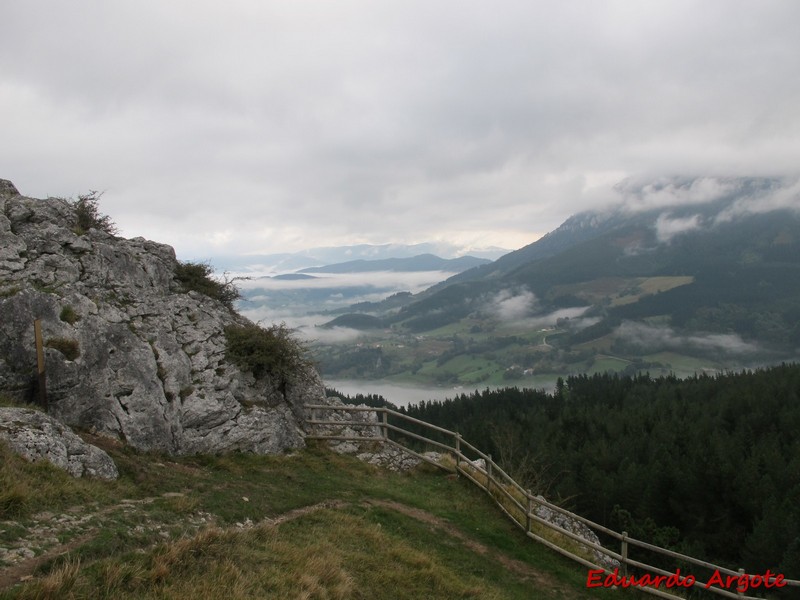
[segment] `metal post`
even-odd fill
[[[41,319],[35,319],[34,322],[35,348],[36,346],[39,396],[41,406],[46,412],[48,409],[48,403],[46,389],[46,378],[45,361],[41,322]]]
[[[628,549],[628,541],[627,543],[628,536],[627,532],[623,531],[622,534],[621,546],[622,568],[622,573],[623,577],[626,577],[628,573],[627,571]]]

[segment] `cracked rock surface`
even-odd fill
[[[34,319],[41,319],[45,349],[49,414],[68,425],[119,438],[140,450],[157,450],[175,454],[241,451],[273,454],[303,445],[302,418],[305,403],[324,402],[324,389],[317,373],[309,368],[280,381],[243,372],[225,359],[225,326],[248,322],[219,302],[194,291],[186,292],[175,279],[176,257],[172,247],[140,238],[124,239],[93,228],[83,235],[75,234],[77,219],[71,202],[55,198],[40,200],[21,196],[11,182],[0,180],[0,390],[19,400],[34,402],[37,397],[36,353],[34,343]]]
[[[75,477],[89,476],[105,479],[116,479],[119,475],[116,465],[108,454],[103,450],[85,442],[67,427],[58,421],[41,412],[32,409],[0,407],[0,440],[5,440],[11,449],[31,462],[47,460]]]

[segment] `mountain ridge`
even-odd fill
[[[492,261],[471,256],[465,256],[449,259],[442,258],[433,254],[427,253],[406,258],[368,259],[361,259],[317,267],[309,267],[301,270],[297,273],[357,273],[383,271],[405,272],[428,271],[462,272],[480,265],[488,264]]]
[[[559,306],[574,303],[565,296],[547,296],[555,285],[587,281],[601,277],[642,277],[691,275],[701,271],[707,277],[711,268],[740,268],[745,260],[768,262],[780,254],[781,265],[793,273],[797,263],[793,252],[798,249],[800,196],[794,211],[786,205],[763,211],[743,212],[727,217],[744,197],[740,194],[728,194],[703,204],[664,206],[631,213],[618,209],[606,213],[586,212],[571,217],[557,229],[530,245],[504,256],[492,263],[457,275],[421,294],[417,303],[422,306],[421,312],[412,301],[401,313],[424,312],[424,307],[449,306],[448,296],[456,296],[449,287],[459,285],[459,296],[473,298],[499,286],[514,288],[525,287],[542,299]],[[776,190],[777,180],[747,180],[740,185],[747,199],[757,191],[768,194]],[[771,241],[764,236],[778,240],[780,248],[763,249]],[[752,227],[761,237],[754,243],[747,227]],[[704,255],[700,248],[704,243],[709,245]]]
[[[464,256],[468,256],[491,261],[509,252],[509,250],[494,247],[479,249],[461,247],[443,243],[396,244],[358,244],[354,245],[321,247],[289,253],[211,256],[201,258],[213,264],[218,272],[232,271],[283,272],[292,272],[312,267],[320,267],[357,260],[376,260],[410,258],[424,254],[432,254],[445,259],[456,259]]]
[[[365,312],[381,320],[368,323],[376,347],[356,353],[330,347],[318,352],[327,376],[395,377],[428,383],[501,383],[509,379],[524,382],[607,369],[636,371],[650,368],[665,375],[678,366],[682,374],[771,364],[800,357],[800,185],[796,180],[747,178],[718,180],[706,179],[664,179],[652,184],[628,182],[622,186],[625,201],[607,210],[578,213],[536,242],[488,264],[463,272],[399,302],[365,304],[350,312]],[[349,318],[328,324],[361,323]]]

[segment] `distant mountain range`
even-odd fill
[[[447,259],[430,254],[423,254],[411,257],[369,260],[361,259],[273,275],[247,274],[248,284],[243,287],[240,308],[244,310],[258,310],[264,308],[283,311],[280,318],[285,318],[287,312],[297,316],[323,312],[329,314],[351,306],[357,311],[359,299],[368,302],[374,298],[384,298],[383,306],[384,310],[393,305],[401,305],[404,297],[412,295],[409,290],[419,291],[449,276],[490,262],[489,260],[469,256]],[[363,323],[364,319],[356,319],[354,323]]]
[[[598,333],[607,332],[625,319],[642,321],[662,316],[671,326],[724,334],[735,333],[748,339],[766,341],[786,347],[800,347],[800,195],[788,196],[789,183],[770,179],[742,179],[729,186],[730,191],[710,201],[635,211],[623,207],[604,213],[583,213],[570,218],[562,226],[532,244],[481,267],[459,274],[425,293],[404,308],[395,319],[412,329],[425,330],[458,320],[478,310],[487,295],[505,290],[514,295],[524,290],[535,295],[538,304],[530,315],[566,307],[589,306],[600,321],[594,327]],[[642,288],[643,282],[661,277],[661,282],[649,282],[653,290]],[[579,338],[586,339],[591,332],[582,331]]]
[[[359,273],[383,271],[396,272],[441,271],[452,273],[460,273],[481,265],[490,264],[491,260],[469,256],[450,259],[444,259],[432,254],[422,254],[408,258],[391,258],[376,260],[370,260],[362,259],[318,267],[311,267],[300,270],[299,273]]]
[[[800,358],[800,185],[795,181],[759,178],[732,179],[671,179],[620,188],[623,203],[609,210],[579,213],[533,244],[452,277],[423,292],[382,303],[361,303],[350,312],[370,314],[371,319],[357,319],[343,314],[328,325],[387,332],[396,338],[404,333],[425,340],[427,356],[436,357],[437,366],[419,360],[420,351],[383,355],[380,363],[388,374],[429,372],[431,377],[450,367],[451,381],[472,383],[513,367],[525,372],[565,374],[610,368],[683,365],[686,371],[760,364]],[[347,366],[351,357],[332,352],[328,363]],[[363,368],[364,376],[382,374]]]
[[[390,259],[400,259],[434,255],[443,259],[477,258],[489,262],[509,252],[509,250],[495,247],[478,249],[472,248],[464,248],[444,243],[423,243],[410,245],[394,244],[373,245],[364,244],[335,247],[319,247],[293,253],[200,257],[195,260],[208,260],[218,272],[240,272],[251,271],[265,273],[283,273],[294,272],[311,268],[358,261],[378,261]],[[446,270],[450,272],[461,272],[462,268]],[[476,266],[470,263],[469,267]]]

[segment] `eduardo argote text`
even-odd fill
[[[620,575],[619,570],[615,568],[612,572],[607,572],[601,569],[589,569],[587,577],[587,588],[607,587],[641,587],[690,588],[697,585],[707,589],[713,586],[719,588],[743,593],[749,590],[762,589],[781,588],[787,585],[784,575],[772,573],[768,568],[764,574],[725,575],[716,569],[706,582],[699,582],[696,577],[690,574],[683,576],[678,568],[672,575],[658,575],[644,574],[639,576],[631,575]]]

